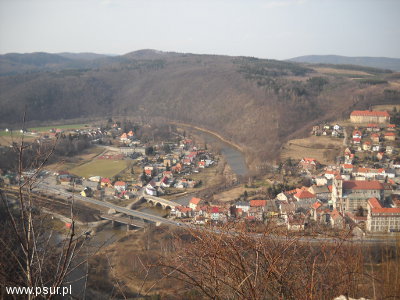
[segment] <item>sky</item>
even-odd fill
[[[332,54],[350,56],[380,56],[400,58],[400,0],[0,0],[0,53],[58,52],[90,52],[106,54],[122,54],[141,49],[151,49],[190,53],[250,56],[275,59],[286,59],[303,55],[320,54]]]

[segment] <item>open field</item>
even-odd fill
[[[366,72],[354,70],[338,69],[331,68],[325,67],[320,67],[322,68],[317,67],[316,68],[312,68],[321,73],[328,74],[341,75],[341,74],[349,76],[351,75],[358,76],[370,76],[372,75]]]
[[[87,178],[93,176],[110,177],[114,176],[123,170],[129,165],[129,161],[121,160],[94,160],[90,162],[76,167],[69,170],[70,173],[83,177]]]
[[[17,142],[17,143],[21,141],[21,137],[22,135],[18,133],[17,134],[9,135],[1,135],[1,131],[0,134],[0,146],[8,146],[12,144],[13,142]],[[24,141],[27,142],[33,142],[36,138],[37,137],[29,136],[24,136]]]
[[[63,170],[67,171],[71,169],[79,166],[90,161],[100,154],[104,152],[104,148],[100,147],[90,147],[92,148],[87,149],[81,154],[80,154],[68,159],[67,161],[61,161],[48,165],[46,165],[46,169],[55,171],[59,170]]]
[[[390,112],[391,111],[392,111],[395,106],[398,112],[400,109],[400,104],[390,104],[388,105],[377,105],[373,106],[373,110],[384,111],[385,111],[385,110]]]
[[[28,130],[33,131],[41,132],[45,132],[50,130],[54,128],[59,129],[80,129],[90,126],[87,124],[72,124],[68,125],[60,125],[46,126],[29,128]]]
[[[325,154],[327,151],[339,149],[343,146],[343,139],[334,138],[325,136],[309,136],[311,137],[301,139],[297,139],[291,140],[283,146],[281,155],[281,159],[284,160],[290,157],[290,158],[298,160],[302,159],[304,157],[309,157],[314,158],[318,161],[323,164],[327,164],[332,162]]]

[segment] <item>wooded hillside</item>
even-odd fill
[[[333,67],[327,68],[314,68],[296,63],[245,57],[238,57],[169,53],[150,50],[142,50],[121,56],[80,60],[47,54],[38,55],[40,63],[33,58],[13,60],[12,65],[6,55],[0,56],[0,110],[0,126],[4,127],[20,122],[23,111],[27,110],[29,119],[42,121],[91,117],[132,116],[157,117],[188,123],[215,131],[243,147],[251,158],[260,161],[274,157],[284,141],[308,132],[312,125],[323,120],[333,120],[339,118],[347,118],[351,110],[367,108],[372,104],[400,102],[400,75],[390,72],[369,72],[351,71]],[[5,59],[7,63],[7,73],[4,64]],[[30,67],[24,70],[28,62]]]

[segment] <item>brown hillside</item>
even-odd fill
[[[259,161],[274,157],[284,141],[302,135],[314,124],[322,120],[345,118],[353,108],[366,108],[372,104],[382,104],[400,101],[400,79],[389,74],[371,74],[362,80],[351,78],[348,73],[323,73],[296,63],[250,58],[170,53],[144,50],[113,58],[102,58],[84,69],[75,69],[0,77],[0,122],[7,126],[20,120],[25,106],[30,120],[48,120],[120,115],[154,117],[189,123],[217,132],[244,148],[249,156]]]

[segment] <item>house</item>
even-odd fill
[[[319,165],[319,164],[316,159],[312,158],[303,158],[299,163],[302,168],[306,170],[316,170]]]
[[[177,206],[175,209],[175,214],[177,218],[188,218],[192,216],[192,209],[188,207],[184,206]]]
[[[294,194],[294,198],[298,201],[313,201],[313,203],[316,199],[316,196],[307,190],[305,189],[296,189],[296,193]]]
[[[153,196],[157,196],[157,191],[156,186],[154,186],[149,183],[148,185],[147,183],[145,190],[146,194]]]
[[[362,132],[356,129],[356,130],[353,131],[352,135],[353,139],[356,138],[362,138]]]
[[[396,134],[393,132],[386,132],[384,135],[384,139],[390,141],[395,141],[396,137]]]
[[[235,205],[236,209],[238,209],[242,210],[243,213],[248,213],[248,212],[250,208],[250,203],[246,201],[239,201],[241,202],[236,202]]]
[[[331,191],[330,193],[329,189],[327,185],[320,186],[314,185],[307,190],[312,194],[315,195],[318,200],[327,201],[329,200],[331,196]]]
[[[381,147],[378,143],[377,145],[373,145],[371,149],[373,152],[377,152],[381,151]]]
[[[383,207],[377,198],[371,197],[373,198],[368,199],[367,227],[367,230],[371,232],[385,232],[400,231],[400,208],[397,207],[393,208],[389,208]]]
[[[353,143],[354,144],[360,144],[361,142],[361,138],[354,138],[352,139]]]
[[[366,129],[367,127],[367,131],[375,131],[375,132],[380,130],[379,126],[375,123],[369,123],[371,124],[367,124]]]
[[[380,123],[378,124],[385,123],[389,123],[390,121],[390,116],[388,112],[386,111],[378,111],[367,110],[363,111],[353,111],[350,115],[350,121],[353,123]]]
[[[267,203],[267,200],[250,200],[250,207],[260,208],[260,209],[264,210],[265,207]]]
[[[215,206],[211,207],[211,219],[215,221],[218,221],[220,218],[220,208]]]
[[[355,167],[351,164],[343,164],[342,167],[342,173],[345,174],[351,174],[354,168]]]
[[[380,138],[379,134],[375,133],[374,133],[372,134],[371,135],[371,139],[373,143],[379,143],[380,139]]]
[[[114,189],[118,191],[116,192],[120,192],[119,193],[126,190],[127,186],[126,182],[122,181],[116,181],[114,184]]]
[[[395,131],[396,129],[396,125],[394,124],[388,124],[387,126],[387,130],[390,131]]]
[[[363,143],[362,148],[364,151],[370,151],[371,149],[371,142],[367,141]]]
[[[130,141],[129,140],[129,139],[126,133],[123,133],[120,137],[120,141],[125,143],[126,142]]]
[[[318,210],[322,207],[322,203],[318,201],[316,202],[311,205],[310,212],[310,218],[315,221],[317,221],[319,217],[319,215]]]
[[[305,224],[305,220],[304,216],[296,216],[289,217],[287,225],[288,230],[299,231],[304,230]]]
[[[321,186],[329,184],[328,183],[328,179],[326,177],[322,176],[318,176],[314,178],[314,180],[317,186]]]
[[[335,209],[329,213],[330,217],[329,218],[330,225],[335,228],[343,228],[343,227],[345,224],[344,220],[345,222],[343,215],[337,210]]]
[[[110,179],[108,178],[102,178],[100,182],[102,188],[107,187],[111,187],[112,185],[112,183]]]
[[[317,200],[316,196],[305,189],[296,189],[297,191],[293,196],[295,200],[294,204],[295,204],[296,209],[301,207],[307,209]]]
[[[202,199],[198,198],[193,197],[190,201],[189,203],[189,207],[194,210],[196,210],[197,206],[198,207],[201,200]]]

